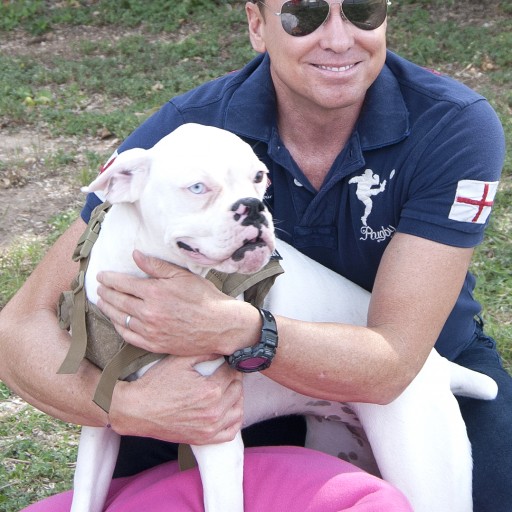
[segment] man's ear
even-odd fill
[[[249,36],[250,41],[253,48],[256,52],[263,53],[266,51],[266,47],[261,29],[264,28],[265,22],[264,18],[259,6],[255,3],[251,2],[247,2],[245,8],[248,22]]]
[[[83,192],[90,192],[101,191],[105,195],[105,199],[112,203],[129,202],[134,202],[138,200],[148,178],[151,162],[150,153],[146,150],[139,148],[135,148],[121,153],[106,168],[89,186],[81,188]]]

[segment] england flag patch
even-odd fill
[[[490,214],[499,182],[487,182],[472,180],[461,180],[458,183],[454,201],[449,214],[449,218],[456,221],[473,223],[484,224],[488,218]]]

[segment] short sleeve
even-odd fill
[[[505,144],[502,126],[495,112],[487,102],[482,99],[459,109],[456,114],[448,118],[443,118],[444,125],[428,143],[419,158],[411,180],[398,228],[399,231],[419,236],[450,245],[465,247],[475,246],[482,241],[484,229],[488,222],[504,162]]]

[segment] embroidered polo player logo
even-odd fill
[[[364,226],[367,226],[367,220],[373,208],[373,197],[381,193],[385,190],[387,181],[383,180],[381,183],[379,175],[374,173],[371,169],[366,169],[363,174],[363,175],[352,178],[349,182],[349,184],[357,184],[356,197],[364,204],[364,212],[361,220]]]
[[[364,211],[361,219],[362,225],[360,229],[361,235],[360,240],[364,241],[369,240],[378,242],[382,242],[393,236],[396,230],[394,226],[390,225],[386,226],[382,225],[374,229],[372,226],[368,225],[368,218],[372,212],[374,204],[374,198],[385,191],[388,180],[384,179],[381,181],[379,174],[374,173],[372,169],[366,169],[360,176],[356,176],[349,180],[349,184],[354,184],[357,186],[356,191],[356,197],[364,204]],[[389,180],[392,180],[395,174],[394,168],[389,175]]]

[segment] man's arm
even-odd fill
[[[56,315],[56,308],[61,291],[68,289],[79,267],[70,259],[77,241],[86,226],[79,218],[55,244],[15,296],[0,313],[0,379],[25,400],[44,412],[68,422],[102,427],[110,422],[119,433],[147,436],[178,442],[220,442],[232,438],[240,425],[242,414],[240,377],[224,366],[210,378],[201,377],[192,367],[196,362],[206,358],[168,358],[156,365],[139,381],[131,383],[120,382],[116,385],[110,417],[91,401],[100,375],[99,369],[84,360],[76,375],[57,375],[57,371],[67,352],[70,340],[68,333],[60,329]]]
[[[284,338],[275,364],[270,367],[268,375],[282,382],[287,381],[303,392],[307,387],[299,379],[292,377],[301,371],[304,382],[313,387],[318,396],[345,401],[387,403],[397,397],[418,373],[435,343],[460,293],[469,265],[473,250],[452,247],[410,235],[396,233],[381,259],[371,298],[367,327],[354,327],[326,325],[322,335],[322,348],[318,352],[329,355],[308,363],[309,353],[314,352],[311,340],[318,340],[321,333],[317,327],[309,325],[302,327],[294,321],[277,321]],[[302,371],[311,368],[305,376]],[[343,386],[336,386],[336,382],[342,382]]]
[[[82,365],[77,375],[69,376],[65,375],[57,376],[56,372],[69,347],[69,334],[60,329],[56,315],[56,309],[61,291],[69,289],[71,281],[78,271],[78,265],[71,261],[71,257],[77,241],[86,226],[80,218],[69,229],[55,244],[15,296],[5,307],[0,314],[0,338],[2,357],[0,363],[0,377],[11,389],[36,407],[63,420],[78,423],[97,425],[105,425],[108,421],[105,414],[91,403],[90,397],[98,378],[98,370],[89,364]]]

